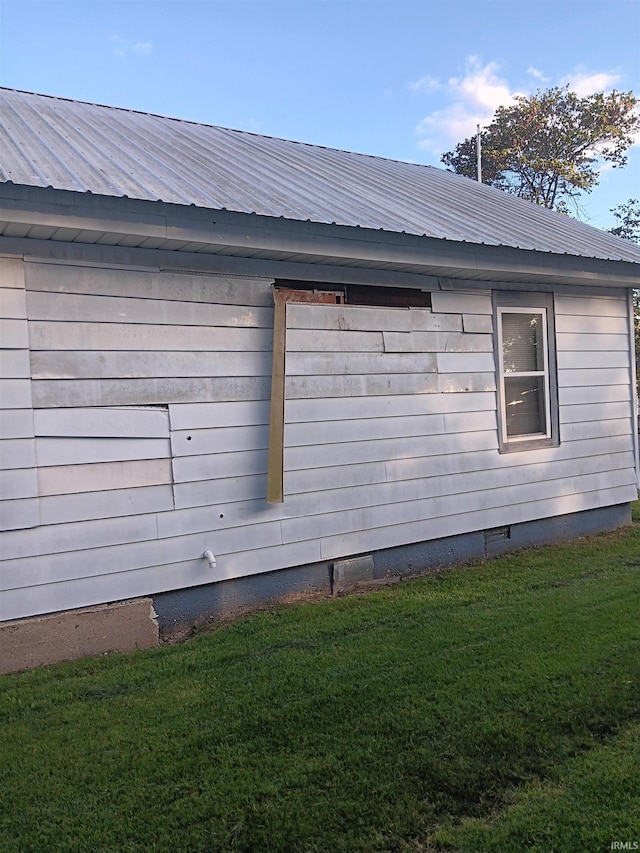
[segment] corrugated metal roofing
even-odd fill
[[[0,88],[0,182],[186,205],[296,220],[359,227],[470,243],[640,263],[640,248],[609,234],[478,183],[434,167],[402,162],[128,110]]]

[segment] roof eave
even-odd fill
[[[10,223],[14,233],[17,226],[27,239],[31,230],[41,239],[73,241],[72,232],[77,231],[83,244],[108,240],[115,246],[125,239],[130,247],[136,239],[142,245],[152,243],[160,248],[179,252],[186,249],[244,257],[280,258],[294,256],[310,263],[381,265],[418,270],[424,275],[450,275],[451,279],[512,280],[515,276],[534,281],[616,288],[640,288],[640,263],[521,249],[505,246],[472,243],[342,225],[335,225],[149,201],[145,201],[5,183],[0,185],[0,223]]]

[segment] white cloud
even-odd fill
[[[620,75],[614,72],[585,72],[580,70],[576,70],[562,78],[560,85],[568,85],[570,90],[574,92],[580,97],[584,97],[599,92],[611,91],[620,80]]]
[[[117,57],[123,57],[129,54],[134,54],[142,56],[148,56],[153,50],[152,42],[136,41],[124,38],[120,35],[114,34],[109,37],[109,40],[114,47],[114,52]]]
[[[419,147],[432,154],[439,155],[465,138],[475,134],[477,125],[483,125],[489,123],[498,107],[510,105],[514,102],[514,95],[505,79],[499,75],[499,65],[493,62],[482,65],[478,57],[473,56],[468,58],[464,76],[450,78],[445,85],[439,87],[451,103],[425,117],[418,125],[416,131],[419,138]],[[413,91],[425,91],[422,87]],[[420,78],[427,81],[432,78]],[[416,86],[422,82],[417,80]]]
[[[532,76],[539,81],[543,83],[548,83],[550,78],[545,75],[542,71],[532,66],[527,69],[527,74]]]
[[[413,82],[409,83],[409,88],[414,94],[429,93],[441,89],[443,84],[438,80],[430,75],[426,75]]]
[[[450,90],[461,99],[461,103],[468,102],[483,110],[491,110],[492,115],[498,106],[505,105],[513,102],[513,96],[506,81],[497,75],[499,67],[497,63],[492,62],[482,67],[477,57],[470,57],[467,61],[467,72],[463,78],[451,78],[448,82]]]
[[[478,124],[486,123],[487,117],[485,113],[471,111],[464,103],[456,103],[444,109],[435,111],[421,121],[416,130],[419,137],[419,147],[427,152],[438,155],[451,146],[475,133]]]

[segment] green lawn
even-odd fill
[[[5,853],[132,853],[297,852],[412,853],[429,850],[583,853],[611,850],[612,842],[640,842],[640,520],[636,505],[636,523],[630,528],[575,543],[520,553],[360,595],[260,613],[178,644],[129,655],[113,655],[0,678],[0,852]]]

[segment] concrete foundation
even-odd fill
[[[157,645],[159,640],[159,631],[150,597],[109,605],[104,605],[15,621],[0,624],[0,675],[80,657],[92,656],[114,651],[128,652]]]

